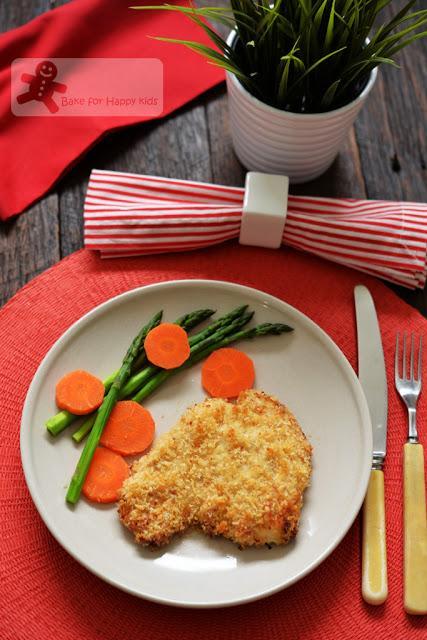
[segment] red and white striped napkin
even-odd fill
[[[84,235],[86,248],[100,251],[103,258],[133,256],[197,249],[238,238],[243,205],[244,189],[211,184],[110,171],[92,170],[84,207]],[[296,248],[410,288],[423,288],[426,282],[427,264],[427,205],[422,203],[308,197],[290,195],[282,244]]]

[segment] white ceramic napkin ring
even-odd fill
[[[289,178],[285,176],[252,172],[246,173],[244,201],[239,240],[240,244],[273,248],[277,248],[281,246],[287,211]]]

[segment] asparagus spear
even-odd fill
[[[123,360],[122,365],[110,389],[105,397],[101,406],[98,411],[94,426],[82,452],[75,471],[70,483],[66,496],[67,503],[75,504],[78,500],[95,451],[97,447],[105,425],[119,396],[120,390],[126,382],[130,376],[132,364],[137,356],[146,334],[146,327],[144,327],[134,339]]]
[[[280,335],[281,333],[293,331],[293,328],[287,325],[278,323],[264,323],[252,328],[242,330],[235,326],[230,335],[222,334],[222,336],[212,336],[213,340],[209,340],[209,344],[203,343],[199,349],[191,354],[189,360],[180,367],[172,370],[165,370],[161,369],[142,386],[138,393],[133,396],[132,400],[140,403],[167,379],[176,373],[192,366],[205,358],[214,351],[220,348],[225,347],[237,341],[259,337],[266,335]],[[73,434],[73,439],[78,443],[82,441],[91,430],[93,422],[85,421],[78,431]]]
[[[188,361],[176,369],[170,370],[162,370],[147,382],[132,399],[133,400],[140,403],[166,380],[171,376],[193,365],[207,357],[211,353],[216,350],[227,346],[238,341],[268,335],[280,335],[281,333],[293,331],[293,328],[285,324],[277,323],[263,323],[252,328],[236,331],[219,339],[218,341],[214,341],[209,345],[199,350],[187,360]]]
[[[48,419],[45,426],[52,436],[56,436],[79,417],[65,410],[59,412],[55,415]],[[143,340],[151,329],[160,324],[162,317],[163,311],[158,311],[143,328],[144,335],[143,336]],[[110,377],[103,381],[107,392],[115,379]],[[141,347],[143,347],[143,343],[142,341]]]
[[[151,377],[161,369],[154,365],[149,365],[131,377],[120,393],[119,400],[130,395],[147,381]],[[173,323],[182,326],[187,332],[215,312],[209,309],[202,309],[180,317]],[[245,305],[236,309],[225,317],[211,323],[208,327],[189,339],[190,346],[203,339],[203,336],[208,335],[213,332],[214,328],[224,323],[226,318],[229,320],[241,313],[248,307]],[[77,430],[73,433],[72,438],[79,444],[91,430],[95,421],[96,415],[96,411],[88,416]],[[137,359],[141,365],[148,361],[144,352],[139,355]]]
[[[184,315],[177,319],[174,324],[181,326],[184,330],[188,332],[203,321],[215,313],[215,310],[209,309],[200,309]],[[132,366],[132,373],[138,370],[147,363],[147,360],[144,347],[142,343],[140,351]],[[118,372],[116,371],[108,377],[104,382],[105,391],[108,391]],[[159,322],[150,326],[150,329],[159,324]]]
[[[189,338],[190,350],[190,354],[194,352],[194,348],[209,337],[216,334],[219,330],[226,328],[236,328],[231,324],[243,317],[248,305],[244,305],[235,309],[212,323],[207,327],[195,335]],[[150,365],[133,376],[132,376],[122,390],[120,396],[122,398],[130,396],[135,391],[148,381],[153,375],[162,369],[154,365]],[[244,323],[248,323],[252,316],[246,316]]]
[[[69,425],[79,417],[67,411],[61,411],[49,419],[46,423],[46,427],[51,434],[55,436],[62,432]],[[200,309],[183,316],[176,321],[176,324],[180,324],[187,332],[204,320],[211,316],[216,311],[209,309]],[[162,312],[158,312],[145,327],[146,332],[144,338],[150,330],[159,324],[162,318]],[[135,366],[138,361],[142,365],[146,362],[145,351],[142,343],[138,355],[131,369],[136,370]],[[105,394],[109,390],[118,372],[116,371],[104,380]]]
[[[216,310],[208,309],[200,309],[184,315],[177,319],[174,323],[180,326],[188,333],[194,328],[202,322],[214,314]],[[132,367],[132,373],[139,371],[148,361],[146,357],[145,350],[142,348]]]
[[[190,358],[203,349],[208,347],[210,344],[214,344],[224,336],[242,327],[250,321],[254,312],[246,312],[247,304],[235,309],[219,319],[194,336],[190,338]],[[133,392],[142,387],[155,375],[164,371],[164,370],[153,365],[150,365],[132,377],[120,392],[120,398],[131,396]],[[79,428],[72,436],[75,442],[80,443],[91,430],[95,421],[96,412],[87,417]]]

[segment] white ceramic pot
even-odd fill
[[[328,112],[313,114],[303,114],[287,112],[265,104],[250,94],[232,73],[227,72],[227,84],[231,134],[235,151],[240,161],[248,170],[287,175],[292,183],[301,183],[309,181],[319,176],[331,165],[344,141],[351,126],[374,84],[377,76],[377,69],[374,69],[366,86],[357,98],[343,107]],[[231,46],[235,35],[233,31],[227,41]]]

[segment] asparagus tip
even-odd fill
[[[286,332],[290,332],[294,330],[294,328],[288,325],[281,323],[264,323],[256,327],[258,335],[267,334],[275,335],[279,335]]]

